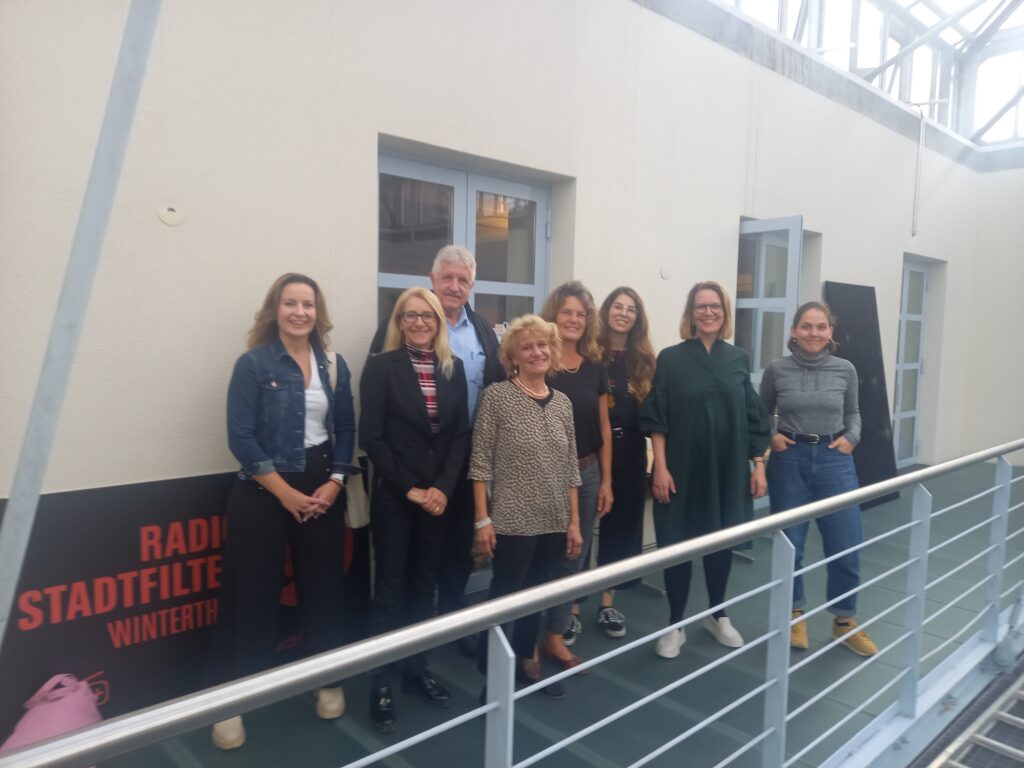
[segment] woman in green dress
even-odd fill
[[[651,435],[654,452],[653,486],[655,531],[658,545],[663,547],[752,519],[752,500],[766,494],[764,454],[769,444],[770,416],[751,385],[747,352],[724,341],[732,335],[732,308],[727,292],[715,281],[696,283],[689,292],[680,327],[682,342],[659,353],[652,390],[641,410],[640,429]],[[683,620],[691,580],[692,561],[666,569],[664,576],[670,611],[669,624]],[[703,556],[703,564],[710,607],[724,602],[731,562],[731,551],[726,549]],[[704,625],[721,644],[740,648],[744,641],[722,609],[704,619]],[[656,654],[674,659],[685,641],[685,630],[678,628],[667,631],[657,642]]]

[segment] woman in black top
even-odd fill
[[[641,553],[647,465],[646,442],[638,426],[639,407],[650,390],[655,368],[655,356],[648,334],[648,322],[643,301],[634,289],[623,286],[612,291],[603,302],[600,311],[601,328],[599,338],[608,370],[608,407],[612,438],[611,484],[615,500],[614,512],[601,518],[597,560],[599,566],[612,563]],[[623,637],[626,633],[625,616],[613,606],[615,589],[603,591],[596,620],[609,637]],[[615,587],[621,589],[633,587],[639,579]]]
[[[577,452],[582,483],[579,489],[579,517],[583,548],[580,558],[562,561],[560,575],[571,575],[588,566],[594,523],[611,510],[613,499],[611,479],[611,428],[608,415],[608,391],[607,370],[601,362],[601,349],[597,342],[599,328],[598,315],[592,295],[579,281],[571,281],[556,288],[547,299],[541,313],[542,318],[557,325],[563,344],[561,365],[558,371],[549,381],[550,386],[564,393],[572,402]],[[545,655],[568,669],[582,662],[569,649],[582,629],[578,616],[579,604],[566,604],[549,610],[547,625],[548,635],[544,647]]]
[[[465,462],[469,437],[466,381],[462,362],[451,352],[443,311],[436,295],[423,288],[409,288],[399,297],[391,316],[383,353],[369,357],[360,384],[362,413],[358,440],[372,462],[371,525],[375,561],[374,594],[369,621],[371,634],[380,634],[432,617],[446,506]],[[418,692],[430,705],[447,706],[451,697],[429,670],[424,652],[374,670],[370,694],[370,718],[379,730],[390,730],[397,721],[391,687],[401,668],[404,690]]]

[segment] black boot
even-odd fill
[[[396,713],[390,685],[385,684],[371,686],[369,703],[371,720],[374,726],[380,731],[389,731],[394,728],[396,721]]]

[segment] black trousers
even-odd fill
[[[612,469],[611,474],[614,502],[611,512],[601,519],[597,561],[599,566],[609,564],[640,554],[642,549],[643,521],[645,504],[647,455],[645,439],[638,431],[627,431],[621,435],[613,438]],[[618,585],[615,589],[625,589],[634,586],[640,582],[640,578]]]
[[[434,614],[434,600],[440,554],[445,525],[444,516],[433,516],[405,498],[400,498],[385,484],[375,482],[371,503],[371,529],[375,562],[374,595],[370,610],[369,631],[372,636],[431,618]],[[413,676],[427,667],[427,654],[421,653],[376,669],[373,674],[373,686],[391,684],[400,671]]]
[[[493,572],[490,591],[490,598],[500,597],[547,582],[559,575],[558,568],[565,556],[566,534],[561,532],[529,536],[497,535],[492,568]],[[510,628],[507,624],[502,628],[510,639],[513,650],[519,659],[531,659],[535,651],[542,613],[538,612],[516,620]],[[478,658],[478,668],[485,673],[487,660],[486,632],[481,635],[482,641]]]
[[[707,554],[703,558],[703,563],[709,606],[718,605],[724,601],[732,562],[732,553],[731,548]],[[683,619],[687,603],[692,575],[692,560],[664,570],[664,577],[670,612],[669,623],[674,623]],[[719,618],[726,615],[725,610],[715,611],[714,617]]]
[[[227,508],[227,526],[217,620],[207,672],[208,684],[213,685],[264,670],[276,665],[274,650],[279,637],[280,603],[286,552],[290,546],[304,654],[312,655],[344,644],[343,630],[344,576],[344,495],[324,515],[299,524],[274,496],[252,480],[238,479],[232,491]],[[331,447],[327,444],[306,450],[306,471],[299,473],[281,473],[286,482],[308,495],[330,478]]]
[[[473,482],[466,477],[467,467],[455,487],[444,514],[444,529],[438,575],[437,592],[438,613],[447,613],[464,607],[464,597],[467,584],[473,565],[472,553],[475,540]]]

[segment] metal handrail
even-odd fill
[[[712,552],[719,551],[847,507],[880,497],[951,472],[1024,449],[1024,437],[856,490],[722,530],[486,602],[410,626],[119,717],[0,756],[0,768],[38,768],[100,761],[243,712],[265,706],[429,649],[464,636],[568,601],[579,595],[595,592]]]

